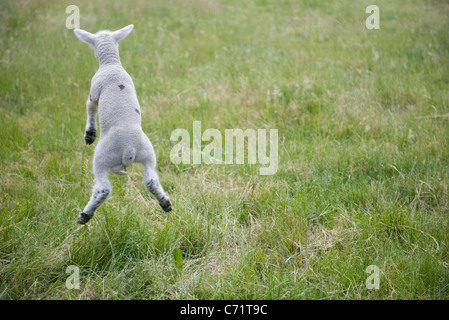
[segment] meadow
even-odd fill
[[[444,0],[374,1],[255,0],[121,1],[18,1],[0,1],[0,299],[449,299],[449,30],[449,4]],[[134,23],[134,31],[120,43],[121,62],[134,81],[141,108],[143,129],[155,146],[161,182],[173,202],[173,211],[164,213],[143,185],[143,167],[137,164],[128,168],[129,176],[110,175],[113,192],[87,226],[77,225],[76,218],[89,199],[93,183],[92,158],[95,145],[87,146],[83,138],[90,81],[99,66],[91,49],[66,28],[66,7],[75,3],[80,9],[80,28],[93,32],[103,29],[115,30]],[[185,129],[191,133],[193,121],[201,121],[202,129],[277,129],[279,137],[279,167],[274,175],[259,175],[259,164],[173,164],[169,154],[175,143],[169,139],[174,129]],[[366,6],[374,4],[380,8],[380,30],[370,30],[365,27]],[[379,289],[367,289],[368,267],[374,265],[380,272]],[[68,266],[79,268],[79,289],[67,288]]]

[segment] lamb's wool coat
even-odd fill
[[[101,31],[95,34],[91,34],[86,31],[77,29],[74,34],[83,41],[93,45],[96,57],[100,65],[98,70],[92,79],[90,92],[87,102],[87,120],[85,134],[86,144],[92,144],[96,138],[96,114],[99,114],[100,132],[99,141],[95,149],[93,167],[95,178],[95,186],[90,200],[77,219],[80,224],[88,222],[93,216],[96,210],[106,199],[111,191],[111,185],[108,176],[108,171],[120,174],[127,174],[121,171],[134,162],[142,163],[145,169],[144,182],[149,191],[154,194],[162,208],[166,211],[170,211],[172,207],[168,197],[160,184],[158,176],[155,170],[156,162],[153,146],[141,127],[141,112],[133,81],[121,64],[118,48],[118,41],[126,37],[133,30],[133,24],[115,32],[107,31]]]

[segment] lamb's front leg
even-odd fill
[[[91,144],[95,141],[96,137],[97,126],[96,125],[96,116],[98,108],[98,104],[92,101],[91,102],[90,95],[87,101],[87,121],[86,125],[84,138],[86,142],[86,144]]]

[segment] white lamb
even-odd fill
[[[157,199],[163,210],[167,212],[172,210],[171,202],[162,187],[155,169],[156,165],[156,159],[153,147],[149,139],[141,129],[141,112],[134,85],[131,78],[121,65],[118,47],[118,41],[124,38],[133,30],[134,26],[130,25],[115,32],[105,30],[92,34],[86,31],[78,29],[74,30],[76,36],[84,42],[93,45],[96,57],[100,65],[98,70],[92,79],[90,93],[87,102],[87,121],[84,138],[87,144],[92,144],[96,138],[96,115],[98,110],[100,126],[100,137],[94,153],[93,168],[95,179],[95,183],[90,200],[78,217],[78,223],[85,224],[91,219],[98,208],[106,199],[112,190],[108,175],[109,170],[117,174],[126,174],[122,170],[135,162],[142,163],[145,169],[144,180],[146,187]]]

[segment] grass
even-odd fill
[[[76,225],[76,217],[91,196],[93,147],[84,144],[85,106],[91,79],[98,65],[92,51],[65,28],[66,10],[71,1],[17,1],[0,3],[0,124],[2,135],[0,149],[0,299],[449,299],[449,123],[449,54],[448,19],[449,7],[445,1],[380,1],[380,30],[365,29],[366,9],[371,1],[253,1],[164,1],[77,2],[81,15],[81,28],[93,32],[135,24],[135,29],[120,46],[122,64],[133,78],[142,110],[143,128],[155,145],[161,182],[173,201],[174,210],[166,215],[144,188],[142,167],[133,165],[129,177],[110,176],[114,192],[87,226]],[[202,129],[217,128],[223,135],[226,128],[279,129],[279,171],[273,176],[259,176],[259,165],[174,165],[170,160],[170,133],[181,127],[192,133],[192,121],[201,121]],[[65,269],[72,264],[80,269],[80,289],[67,290]],[[366,289],[367,266],[376,265],[380,271],[380,289]]]

